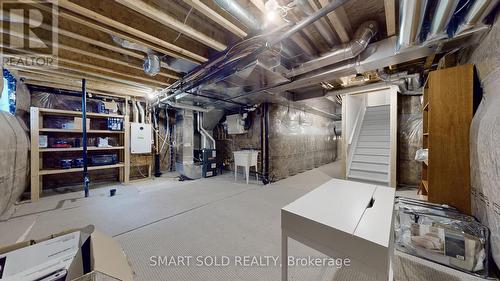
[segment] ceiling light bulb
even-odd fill
[[[274,11],[268,11],[266,14],[267,23],[268,22],[274,22],[276,18],[276,12]]]
[[[147,93],[147,97],[150,101],[151,100],[155,99],[156,95],[156,92],[155,91],[151,91]]]

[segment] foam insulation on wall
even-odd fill
[[[472,213],[484,224],[488,226],[491,232],[491,238],[492,256],[497,265],[500,265],[500,110],[500,55],[498,51],[500,47],[500,22],[497,15],[496,21],[489,33],[479,45],[470,49],[471,53],[463,57],[460,63],[470,63],[475,64],[483,89],[483,99],[472,121],[470,138],[471,166]]]
[[[316,115],[297,109],[280,105],[273,104],[270,108],[270,170],[271,180],[279,180],[334,161],[336,157],[337,143],[334,131],[334,121],[325,117]]]
[[[421,172],[422,166],[421,162],[415,160],[415,154],[418,149],[422,147],[422,135],[423,131],[422,106],[421,96],[412,96],[398,95],[398,153],[397,166],[398,184],[404,185],[417,186],[419,185],[421,178]]]
[[[500,221],[500,119],[500,93],[498,90],[500,87],[500,68],[488,76],[483,83],[484,97],[473,119],[471,127],[471,140],[470,144],[471,154],[471,171],[472,213],[484,224],[490,227],[491,234],[492,255],[496,263],[500,265],[500,233],[499,229]]]
[[[0,139],[0,164],[0,215],[12,204],[16,202],[27,187],[29,174],[29,158],[28,154],[30,145],[28,137],[20,121],[17,117],[5,112],[0,112],[0,132],[2,132]]]

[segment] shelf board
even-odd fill
[[[71,168],[69,169],[52,169],[40,170],[39,173],[41,175],[58,174],[76,172],[82,172],[84,168]],[[124,163],[120,163],[111,165],[93,166],[89,166],[88,169],[89,171],[106,169],[119,168],[124,167]]]
[[[82,130],[78,129],[67,129],[49,128],[43,128],[39,129],[40,132],[44,132],[63,133],[82,133]],[[123,134],[124,132],[125,131],[120,131],[102,130],[87,130],[87,133],[94,133],[113,134]]]
[[[39,152],[56,152],[75,151],[81,151],[84,149],[81,147],[72,147],[70,148],[41,148],[40,147]],[[120,150],[125,148],[123,146],[105,147],[100,147],[90,146],[86,149],[89,151],[108,150]]]
[[[39,108],[38,109],[41,114],[54,115],[70,116],[81,117],[83,112],[77,111],[61,110],[57,109]],[[115,118],[125,118],[125,115],[109,114],[87,112],[87,117],[104,118],[112,117]]]

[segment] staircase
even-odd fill
[[[367,107],[359,134],[354,147],[351,164],[349,169],[348,178],[352,180],[388,185],[389,184],[390,150],[390,105]]]

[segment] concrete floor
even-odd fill
[[[123,247],[138,280],[280,280],[280,265],[250,267],[232,266],[223,267],[207,266],[152,266],[151,260],[158,256],[200,256],[214,258],[245,256],[274,257],[280,255],[280,208],[334,177],[341,177],[340,162],[335,162],[288,178],[266,186],[253,179],[249,185],[245,184],[242,177],[236,183],[232,174],[226,174],[211,178],[194,181],[178,182],[171,173],[153,180],[134,183],[126,186],[116,185],[91,190],[90,198],[83,198],[82,192],[71,192],[45,197],[34,203],[16,205],[0,219],[0,246],[28,239],[38,238],[70,228],[82,227],[91,223],[103,232],[114,237]],[[480,280],[458,272],[404,255],[397,254],[395,268],[396,280]],[[372,277],[359,272],[350,272],[348,267],[338,270],[331,267],[293,267],[290,271],[290,280],[372,280]],[[289,241],[290,255],[302,257],[324,257],[323,255],[296,242]],[[117,188],[117,195],[113,198],[108,196],[109,188]],[[415,190],[408,190],[408,195],[415,194]]]

